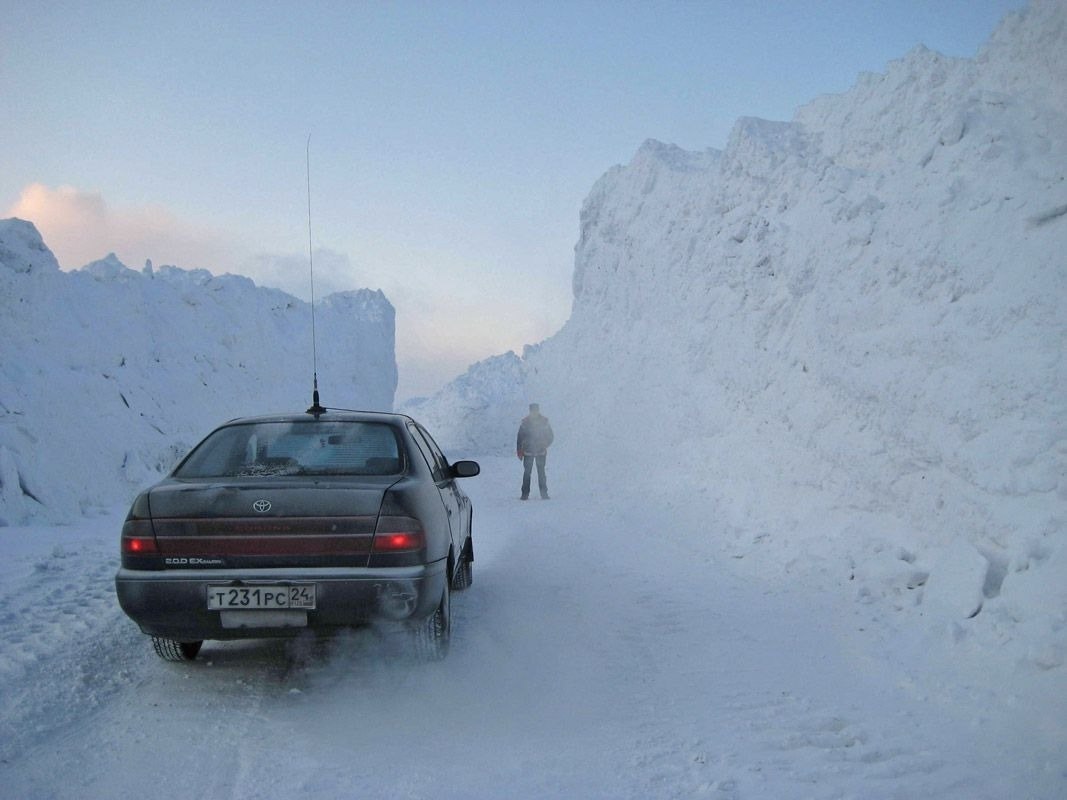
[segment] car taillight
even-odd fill
[[[381,515],[378,520],[371,550],[369,566],[403,566],[421,563],[424,559],[427,542],[425,533],[419,520],[408,516]]]
[[[145,495],[140,495],[135,501],[122,527],[120,550],[124,567],[147,569],[162,569],[159,547],[155,536]]]
[[[412,532],[379,533],[375,536],[372,551],[377,552],[394,552],[420,549],[425,546],[425,535],[421,532]]]
[[[150,520],[144,519],[127,519],[123,525],[121,549],[123,553],[142,555],[158,554],[159,551]]]
[[[134,555],[143,555],[158,554],[159,550],[154,539],[150,537],[126,537],[124,536],[122,540],[122,552]]]

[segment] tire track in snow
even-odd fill
[[[155,657],[148,639],[122,614],[114,594],[117,534],[122,517],[85,520],[85,531],[62,528],[44,532],[57,543],[4,564],[4,591],[0,598],[0,731],[0,772],[6,797],[75,798],[158,791],[159,784],[172,782],[195,796],[242,797],[244,755],[245,733],[266,716],[261,713],[266,688],[285,683],[307,655],[277,642],[251,645],[207,643],[202,659],[192,664],[168,664]],[[5,535],[19,535],[19,529],[5,529]]]
[[[12,763],[20,753],[106,704],[132,677],[140,659],[130,653],[131,632],[115,602],[112,580],[115,568],[115,554],[105,551],[98,539],[63,535],[45,556],[34,554],[5,565],[5,592],[0,598],[0,639],[4,644],[0,661],[0,763]],[[87,520],[85,525],[111,527],[112,519]],[[20,535],[20,529],[9,529],[5,534]]]
[[[131,796],[179,786],[184,795],[218,797],[367,796],[408,798],[581,796],[591,798],[891,798],[901,795],[992,800],[1005,785],[983,787],[989,772],[963,760],[972,752],[933,738],[937,730],[882,673],[862,674],[874,661],[855,658],[857,641],[840,642],[827,598],[744,581],[715,564],[705,549],[680,545],[683,536],[656,537],[656,508],[613,507],[614,500],[557,493],[551,502],[519,503],[505,487],[514,476],[488,462],[485,482],[474,487],[476,556],[474,586],[454,596],[455,636],[449,660],[434,664],[418,664],[368,628],[331,641],[208,643],[194,664],[166,664],[155,658],[145,638],[111,605],[110,568],[97,567],[90,547],[35,590],[65,612],[20,605],[21,591],[8,591],[8,608],[36,621],[48,635],[39,663],[50,672],[35,696],[59,699],[22,707],[20,750],[2,769],[4,790],[21,797]],[[58,707],[79,674],[99,683],[94,700],[75,698],[68,714]],[[72,640],[94,641],[66,618],[95,623],[95,608],[106,649],[70,647]],[[34,693],[29,671],[21,669],[4,690]],[[67,602],[80,595],[93,599],[84,615]],[[107,589],[82,590],[107,576]]]
[[[736,797],[773,787],[787,796],[799,786],[812,787],[810,797],[838,796],[844,786],[864,786],[867,797],[892,796],[895,781],[909,775],[938,792],[954,780],[937,775],[944,762],[912,740],[913,730],[886,736],[857,720],[857,711],[837,701],[819,667],[802,663],[839,650],[827,625],[807,617],[794,598],[746,585],[712,562],[655,535],[663,520],[642,521],[640,509],[618,508],[607,520],[595,505],[568,507],[551,522],[566,529],[537,529],[532,515],[518,519],[519,536],[541,536],[549,574],[561,584],[545,587],[560,617],[580,629],[573,642],[584,644],[601,668],[597,680],[613,688],[616,707],[608,712],[610,748],[617,769],[629,774],[629,797],[695,796]],[[846,681],[850,664],[834,663],[824,667]],[[570,531],[583,531],[592,539],[576,544]],[[810,614],[829,613],[831,609],[812,603]],[[798,629],[814,641],[796,640]],[[537,557],[523,549],[526,559]]]

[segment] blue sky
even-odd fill
[[[401,397],[433,391],[477,360],[551,336],[569,316],[571,277],[580,206],[596,179],[614,164],[626,163],[649,137],[694,150],[723,146],[738,116],[790,120],[796,108],[821,94],[845,91],[862,71],[880,71],[920,42],[947,55],[973,56],[1004,14],[1025,4],[1014,0],[826,0],[822,2],[183,2],[0,2],[0,213],[34,220],[65,268],[76,268],[113,250],[130,267],[152,262],[244,274],[307,298],[307,193],[304,146],[311,135],[311,182],[317,294],[348,288],[382,288],[396,307]]]

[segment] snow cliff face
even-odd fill
[[[691,535],[714,538],[733,559],[762,553],[783,569],[825,568],[836,579],[861,581],[864,569],[878,574],[858,591],[891,595],[912,603],[941,553],[968,548],[985,567],[969,577],[988,601],[1017,574],[1067,548],[1067,182],[1067,3],[1039,2],[1007,18],[976,59],[950,59],[920,47],[843,94],[818,98],[788,122],[741,119],[723,152],[692,153],[646,141],[629,165],[612,169],[595,185],[582,210],[571,319],[558,334],[524,355],[524,393],[540,402],[557,430],[556,460],[591,456],[586,472],[614,483],[639,481],[657,507],[688,516]]]
[[[670,423],[649,438],[670,445],[700,440],[702,453],[726,456],[722,471],[739,467],[732,442],[742,430],[764,444],[746,467],[766,476],[769,491],[799,484],[816,486],[847,505],[889,503],[932,533],[979,526],[994,538],[1020,521],[1016,501],[1025,503],[1034,535],[1050,528],[1064,499],[1064,328],[1067,291],[1067,138],[1064,4],[1045,2],[1009,19],[977,60],[953,60],[920,48],[841,96],[823,97],[799,111],[792,123],[739,120],[725,152],[694,155],[648,142],[628,167],[607,173],[583,208],[575,272],[573,319],[541,355],[560,362],[561,407],[577,408],[581,430],[595,432],[630,407],[650,416],[671,408]],[[579,403],[584,388],[565,396],[577,364],[589,368],[599,403]],[[1037,64],[1059,71],[1032,79]]]
[[[139,272],[126,268],[113,255],[73,272],[63,272],[32,224],[17,220],[0,220],[0,342],[0,520],[10,525],[31,519],[65,521],[80,513],[126,500],[132,492],[169,470],[183,453],[218,423],[236,416],[302,409],[310,405],[312,368],[310,306],[278,290],[258,288],[248,278],[166,267]],[[396,386],[393,307],[381,293],[364,290],[330,295],[317,306],[318,371],[324,404],[390,411]]]

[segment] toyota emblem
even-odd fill
[[[266,500],[259,500],[254,502],[252,507],[256,512],[261,513],[266,513],[271,509],[272,505],[270,501]]]

